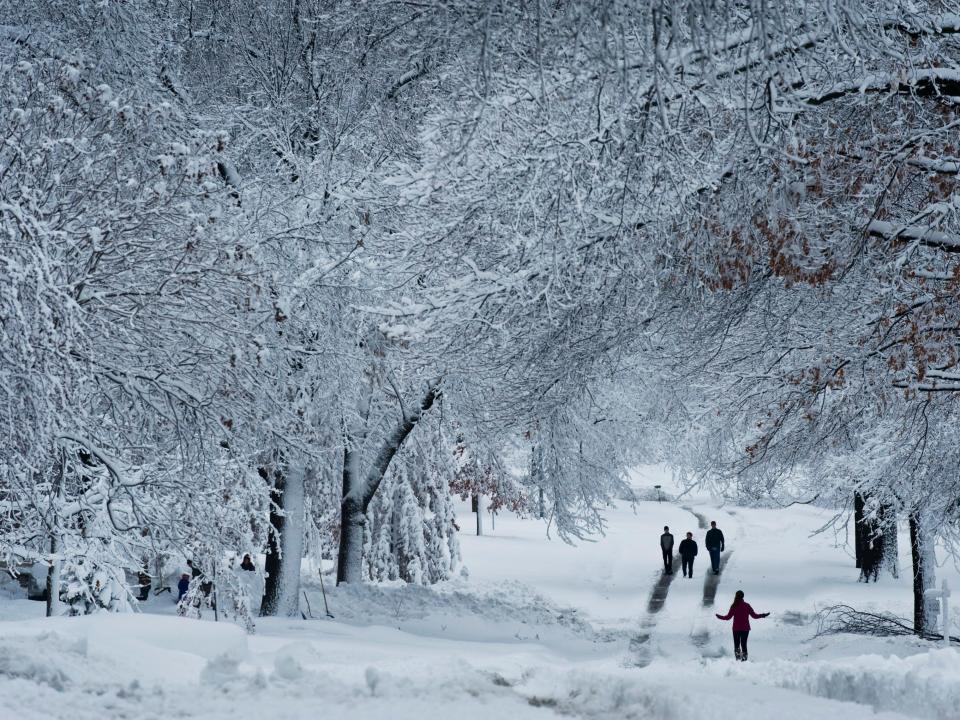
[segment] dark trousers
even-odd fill
[[[707,548],[710,556],[712,568],[714,572],[718,572],[720,568],[720,557],[721,551],[719,547],[715,547],[711,548]]]
[[[681,556],[682,564],[682,571],[685,576],[689,574],[692,577],[694,557]]]
[[[672,573],[672,550],[662,549],[662,552],[665,572]]]
[[[733,631],[733,635],[735,654],[744,657],[747,655],[747,644],[749,631]]]

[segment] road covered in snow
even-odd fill
[[[161,595],[138,614],[42,619],[43,604],[5,598],[0,601],[0,716],[1,720],[144,718],[491,718],[723,718],[954,718],[960,716],[960,650],[942,650],[916,640],[845,636],[816,637],[815,613],[833,603],[910,614],[909,547],[901,538],[901,579],[859,585],[852,560],[833,530],[813,535],[831,515],[808,506],[777,510],[717,507],[704,498],[700,502],[619,504],[610,510],[607,536],[576,546],[545,538],[543,523],[500,516],[484,537],[462,534],[465,571],[459,579],[430,588],[398,584],[327,589],[334,619],[322,619],[323,598],[316,580],[305,580],[313,620],[260,619],[252,637],[234,625],[176,618],[172,602]],[[658,537],[666,524],[678,539],[691,530],[700,545],[693,580],[677,574],[662,584]],[[753,621],[748,664],[733,661],[730,625],[713,617],[727,608],[737,588],[768,619]],[[710,576],[701,523],[715,519],[726,537],[728,555],[720,578]],[[950,562],[939,570],[960,588],[956,571]]]

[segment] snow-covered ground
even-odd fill
[[[940,650],[915,640],[839,636],[815,638],[814,612],[834,602],[910,615],[909,546],[901,537],[901,580],[858,585],[852,559],[832,532],[811,536],[830,514],[803,505],[776,511],[717,506],[702,496],[674,503],[621,503],[610,509],[607,536],[575,547],[545,537],[542,523],[500,516],[484,537],[472,536],[473,522],[464,522],[462,545],[467,576],[431,589],[399,585],[327,589],[335,620],[260,619],[253,637],[234,625],[176,618],[170,599],[151,600],[143,614],[44,619],[42,603],[3,597],[0,609],[0,719],[209,718],[457,718],[704,718],[960,718],[960,650]],[[660,575],[659,532],[666,523],[678,538],[689,529],[703,545],[696,513],[720,524],[731,552],[719,585],[715,607],[702,607],[708,558],[702,550],[693,580],[676,575],[660,612],[648,613],[649,594]],[[731,660],[730,625],[714,618],[713,611],[724,611],[738,588],[759,611],[771,611],[771,618],[754,622],[748,664]],[[305,580],[313,616],[324,617],[319,584]],[[960,588],[957,571],[950,562],[939,571]]]

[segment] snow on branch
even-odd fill
[[[901,239],[918,241],[921,245],[941,249],[947,252],[960,252],[960,237],[953,236],[943,232],[934,230],[926,226],[911,226],[899,225],[887,221],[873,220],[867,226],[867,233],[873,236],[893,240]]]
[[[385,439],[374,459],[361,487],[351,491],[361,490],[364,511],[375,493],[391,461],[406,438],[413,430],[422,417],[432,406],[437,397],[441,394],[440,380],[432,380],[427,386],[418,406],[411,411],[404,413],[402,418]]]
[[[387,99],[394,99],[401,89],[408,84],[426,75],[429,70],[430,66],[428,59],[424,59],[415,63],[413,68],[404,73],[395,81],[386,94]]]
[[[895,93],[912,93],[922,96],[960,96],[960,70],[942,67],[910,71],[899,75],[887,74],[873,74],[835,84],[820,92],[801,93],[795,94],[794,98],[809,105],[816,106],[848,95],[886,92]]]

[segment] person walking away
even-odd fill
[[[692,577],[694,559],[698,553],[698,548],[697,544],[693,539],[693,532],[686,532],[686,538],[679,545],[679,553],[681,557],[682,565],[682,570],[684,577]]]
[[[149,599],[149,594],[151,587],[152,579],[144,567],[138,571],[138,580],[139,590],[138,601],[145,601]]]
[[[198,577],[203,574],[199,567],[191,560],[188,559],[187,562],[188,567],[191,569],[191,574],[192,578]]]
[[[722,531],[717,528],[715,520],[710,522],[711,529],[707,531],[705,539],[705,545],[709,553],[714,574],[719,574],[720,568],[720,554],[725,548],[725,543]]]
[[[662,552],[665,574],[672,575],[672,559],[674,543],[674,537],[669,531],[669,527],[664,525],[664,531],[660,538],[660,545]]]
[[[723,620],[733,619],[733,638],[736,661],[747,661],[748,657],[747,650],[747,642],[750,629],[750,618],[758,619],[768,617],[770,613],[756,613],[750,604],[745,601],[743,590],[737,590],[732,605],[726,615],[715,614],[717,618]]]
[[[178,583],[178,591],[179,593],[177,601],[179,603],[187,592],[189,588],[190,582],[190,575],[187,573],[183,573]]]
[[[250,554],[248,553],[244,555],[244,556],[242,561],[240,565],[241,569],[245,571],[255,571],[256,567],[253,562]]]

